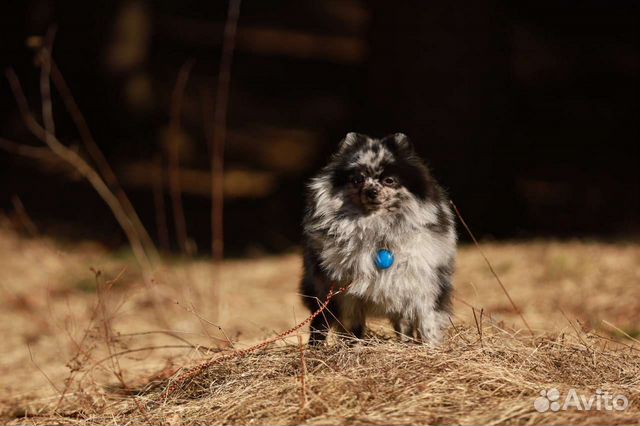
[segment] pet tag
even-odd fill
[[[375,259],[375,263],[378,269],[383,269],[381,270],[387,269],[392,266],[394,260],[394,256],[392,252],[388,250],[384,249],[379,249]]]

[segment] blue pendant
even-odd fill
[[[376,267],[383,270],[387,269],[393,265],[394,261],[394,256],[392,252],[386,249],[379,249],[377,253],[375,260]]]

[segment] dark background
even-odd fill
[[[638,3],[633,1],[531,2],[487,1],[456,3],[441,1],[288,0],[270,1],[243,0],[241,8],[228,111],[229,130],[226,145],[225,243],[229,256],[288,250],[299,242],[303,182],[324,163],[342,135],[353,130],[377,136],[400,131],[408,134],[479,236],[499,238],[564,237],[636,238],[640,230],[638,121],[639,103]],[[152,234],[157,237],[158,200],[152,188],[165,186],[171,95],[180,66],[192,58],[195,64],[185,93],[179,142],[183,172],[183,196],[188,233],[202,254],[210,245],[209,151],[205,135],[213,114],[207,113],[216,85],[227,2],[199,1],[27,1],[3,3],[1,16],[0,65],[15,67],[35,111],[39,108],[38,73],[25,40],[32,35],[43,35],[52,23],[58,25],[53,55],[72,90],[97,139]],[[10,217],[17,217],[16,195],[40,232],[67,238],[98,238],[115,247],[126,241],[107,208],[87,183],[56,161],[36,161],[0,151],[0,209]],[[6,82],[0,82],[0,136],[37,145],[22,124]],[[54,92],[54,104],[58,138],[82,152],[77,133]],[[167,188],[163,196],[172,248],[176,248]]]

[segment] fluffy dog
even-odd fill
[[[366,315],[386,316],[391,320],[397,333],[405,338],[416,338],[431,345],[439,343],[451,313],[452,274],[454,270],[457,240],[453,216],[447,197],[422,160],[418,157],[404,134],[399,133],[378,139],[355,133],[348,133],[329,163],[308,185],[307,208],[303,224],[304,244],[304,275],[300,286],[305,305],[313,312],[324,301],[331,287],[346,287],[346,291],[330,301],[328,309],[312,321],[309,343],[313,345],[323,342],[330,328],[335,325],[358,338],[363,338]]]

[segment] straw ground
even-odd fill
[[[206,299],[214,274],[209,260],[170,259],[156,272],[151,291],[144,283],[129,252],[112,253],[94,242],[60,242],[41,237],[26,238],[3,220],[0,229],[0,326],[4,340],[0,355],[0,421],[4,423],[64,424],[295,424],[299,423],[400,424],[432,423],[561,424],[637,423],[640,419],[640,359],[636,350],[640,309],[640,246],[634,243],[570,242],[542,241],[482,244],[484,250],[535,333],[532,337],[496,283],[478,251],[472,246],[461,247],[456,278],[455,315],[445,343],[437,349],[394,341],[389,324],[375,320],[367,342],[333,340],[329,346],[309,350],[302,344],[306,336],[294,334],[257,352],[215,363],[175,388],[168,396],[165,392],[187,368],[273,336],[308,317],[296,293],[301,266],[298,253],[275,257],[225,261],[219,272],[219,324],[209,322],[211,307]],[[564,395],[572,388],[588,398],[600,389],[629,398],[626,411],[576,410],[537,412],[533,404],[541,391],[556,388]]]

